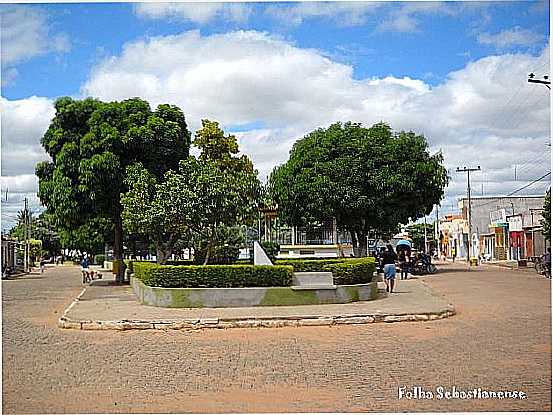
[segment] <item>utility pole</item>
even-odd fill
[[[24,203],[23,222],[24,228],[24,272],[28,272],[29,259],[28,252],[28,202],[26,197],[24,200]]]
[[[424,218],[424,244],[425,248],[424,249],[424,253],[426,254],[428,250],[427,233],[427,224],[426,215]]]
[[[468,238],[468,245],[469,249],[467,253],[467,262],[471,263],[470,262],[470,258],[472,254],[472,238],[471,215],[471,196],[470,177],[470,173],[475,171],[479,171],[482,169],[478,165],[477,168],[469,168],[465,167],[456,169],[456,172],[467,172],[467,182],[468,204],[468,210],[467,214],[468,220],[468,229],[469,233]]]
[[[536,211],[540,212],[543,211],[543,208],[530,208],[531,218],[531,225],[532,245],[532,256],[536,256],[535,250],[535,246],[534,227],[534,212]]]
[[[440,252],[439,241],[440,241],[439,236],[439,205],[436,205],[436,218],[435,233],[435,237],[438,254],[438,256]]]

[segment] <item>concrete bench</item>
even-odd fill
[[[332,272],[293,272],[293,286],[300,287],[311,287],[315,286],[320,287],[322,286],[327,287],[334,287],[334,284]]]

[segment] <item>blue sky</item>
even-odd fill
[[[526,2],[500,2],[484,7],[478,3],[449,5],[463,10],[451,14],[423,13],[416,14],[417,31],[378,30],[379,23],[400,10],[406,3],[387,3],[374,13],[369,13],[363,24],[342,23],[330,17],[306,18],[300,25],[291,25],[268,14],[267,7],[289,8],[288,3],[250,4],[253,9],[249,19],[243,22],[229,21],[219,17],[205,23],[175,18],[151,20],[136,15],[133,4],[126,3],[114,4],[52,4],[27,6],[46,12],[52,33],[63,32],[71,41],[70,50],[36,57],[16,65],[19,75],[15,81],[4,86],[2,96],[11,99],[20,99],[32,95],[51,97],[76,94],[89,75],[91,67],[103,57],[120,53],[124,44],[139,38],[177,34],[187,30],[199,29],[203,35],[226,32],[240,29],[260,31],[278,35],[302,48],[314,48],[323,52],[337,61],[353,65],[355,79],[390,76],[399,77],[407,76],[422,79],[433,85],[441,82],[450,71],[460,69],[468,62],[493,53],[522,51],[538,54],[548,40],[548,5]],[[518,26],[542,38],[531,44],[516,44],[500,47],[493,44],[483,44],[478,41],[478,33],[496,33]]]
[[[311,130],[338,121],[356,121],[368,125],[381,120],[389,122],[394,129],[408,129],[425,134],[433,151],[443,151],[447,167],[453,170],[459,165],[480,164],[484,169],[480,177],[475,175],[475,186],[489,194],[507,194],[549,170],[550,105],[547,89],[526,83],[527,73],[549,74],[549,3],[540,1],[494,2],[252,3],[160,3],[1,4],[2,28],[2,192],[8,188],[12,198],[2,204],[3,229],[9,227],[23,197],[29,197],[34,208],[40,211],[34,167],[37,161],[48,159],[39,142],[53,115],[53,100],[66,95],[79,98],[90,95],[109,101],[141,96],[155,106],[165,102],[181,106],[193,132],[204,116],[220,121],[225,129],[236,133],[242,150],[251,157],[264,180],[274,166],[284,161],[294,141]],[[455,199],[465,193],[464,181],[453,173],[444,206],[455,206]],[[529,193],[542,193],[549,184],[542,181],[525,190]],[[517,178],[511,177],[515,165],[520,166]]]

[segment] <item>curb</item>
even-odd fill
[[[150,321],[140,320],[121,320],[107,321],[73,320],[67,317],[65,313],[58,321],[58,327],[65,329],[94,330],[146,330],[150,329],[159,330],[194,330],[212,328],[224,329],[229,328],[258,328],[265,327],[274,328],[279,327],[320,326],[329,326],[347,324],[387,323],[410,321],[425,321],[442,319],[450,317],[456,314],[455,310],[450,303],[443,311],[414,314],[373,314],[361,315],[357,314],[330,316],[301,316],[265,317],[257,318],[253,317],[233,318],[212,318],[172,320],[154,320]],[[78,298],[66,311],[71,308]]]
[[[503,264],[493,263],[482,263],[479,265],[483,266],[502,269],[507,269],[509,270],[538,275],[533,267],[516,267]]]

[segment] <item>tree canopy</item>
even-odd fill
[[[420,223],[416,224],[412,224],[406,228],[408,232],[411,239],[412,239],[414,248],[425,251],[425,233],[424,231],[426,227],[426,234],[427,238],[428,248],[435,247],[436,245],[434,230],[434,224],[429,224]]]
[[[56,114],[42,140],[42,144],[52,161],[39,163],[36,168],[36,173],[39,178],[39,197],[60,232],[73,232],[79,228],[89,226],[96,220],[108,219],[112,222],[114,231],[114,258],[122,259],[122,227],[120,194],[126,190],[124,180],[126,167],[139,161],[154,177],[162,177],[167,170],[177,168],[180,160],[188,156],[191,138],[182,111],[177,107],[169,105],[160,105],[153,112],[147,102],[137,98],[116,102],[105,103],[91,98],[80,100],[64,97],[55,102]]]
[[[188,232],[196,236],[192,239],[205,241],[205,246],[201,247],[205,254],[206,264],[217,243],[218,235],[224,234],[219,228],[250,220],[255,213],[260,184],[252,163],[246,155],[238,156],[238,145],[234,136],[226,136],[215,121],[203,120],[201,129],[197,132],[194,143],[201,151],[199,158],[191,156],[181,161],[177,171],[168,171],[160,181],[140,164],[133,165],[128,168],[126,181],[129,191],[122,195],[121,201],[124,208],[123,217],[126,228],[132,233],[144,233],[149,235],[156,244],[159,262],[164,262],[170,254],[174,244]]]
[[[386,123],[379,123],[365,129],[360,123],[334,123],[326,129],[317,129],[296,142],[291,150],[289,160],[273,170],[269,180],[272,199],[278,203],[279,214],[291,225],[302,225],[335,217],[338,227],[350,231],[357,255],[366,255],[366,237],[369,231],[374,232],[379,236],[388,237],[397,231],[398,225],[430,213],[434,204],[438,203],[443,195],[448,178],[441,153],[431,155],[425,137],[411,132],[394,132]]]
[[[29,212],[29,225],[31,237],[37,240],[40,240],[42,244],[41,246],[42,250],[52,256],[57,254],[61,248],[61,243],[59,234],[56,231],[49,216],[44,212],[37,217],[33,217]],[[24,224],[25,216],[25,211],[21,210],[18,214],[18,223],[9,230],[9,235],[16,238],[20,241],[25,240],[25,228]]]

